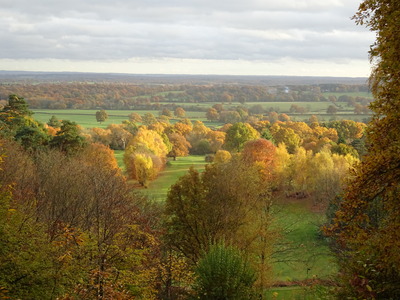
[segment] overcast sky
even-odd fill
[[[214,74],[340,76],[363,77],[369,75],[370,69],[368,58],[369,45],[374,42],[374,34],[350,20],[361,0],[61,0],[0,0],[0,70],[70,71],[154,74]]]

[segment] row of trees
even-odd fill
[[[291,122],[289,117],[279,116],[284,122],[277,120],[272,124],[268,121],[259,121],[255,118],[253,123],[242,123],[226,124],[221,129],[212,130],[199,121],[192,122],[187,119],[182,119],[174,124],[170,124],[168,119],[162,115],[158,118],[148,113],[143,116],[132,116],[131,120],[140,121],[143,125],[130,121],[126,121],[121,124],[111,124],[106,129],[94,128],[84,131],[84,136],[90,141],[103,144],[112,148],[125,150],[124,160],[129,177],[137,180],[145,187],[164,167],[167,157],[174,157],[185,156],[189,154],[214,154],[219,150],[227,150],[233,152],[240,152],[246,142],[262,137],[272,141],[277,145],[284,144],[290,154],[295,153],[298,148],[302,147],[315,153],[320,152],[323,148],[328,148],[334,153],[343,155],[350,154],[357,158],[365,153],[363,135],[365,124],[347,120],[324,123],[318,123],[318,119],[314,117],[310,125],[303,122]]]
[[[234,102],[243,104],[247,102],[266,102],[319,101],[331,101],[336,96],[326,97],[321,93],[330,91],[335,92],[367,91],[368,87],[364,85],[352,85],[346,86],[342,85],[322,86],[307,85],[301,86],[290,86],[286,88],[265,86],[228,84],[188,85],[183,84],[163,85],[142,85],[126,83],[91,83],[80,82],[76,83],[36,83],[32,84],[26,83],[14,83],[0,84],[0,100],[5,106],[8,95],[15,93],[25,96],[31,108],[62,109],[96,109],[100,107],[104,109],[160,109],[159,102],[169,102],[169,109],[174,109],[173,104],[177,102],[196,103],[211,102],[230,103]],[[356,97],[351,97],[353,101],[360,103],[368,100],[368,98]],[[334,100],[348,102],[349,100],[340,97]]]

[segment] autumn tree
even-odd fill
[[[169,135],[168,136],[169,140],[172,144],[172,149],[168,154],[168,156],[173,157],[175,161],[177,157],[186,156],[189,154],[189,150],[191,147],[190,143],[186,140],[186,138],[178,133],[173,133]]]
[[[226,133],[222,131],[214,130],[212,130],[207,133],[206,138],[209,142],[211,151],[215,153],[216,152],[222,149],[223,145],[225,141]]]
[[[138,113],[134,112],[132,112],[132,113],[128,115],[129,120],[132,122],[142,122],[142,118]]]
[[[207,250],[210,244],[222,240],[229,242],[244,250],[251,250],[258,239],[260,226],[265,226],[261,221],[260,213],[266,210],[270,203],[268,186],[261,178],[258,167],[245,165],[237,159],[226,162],[207,166],[206,170],[201,174],[192,168],[189,173],[180,178],[177,183],[172,186],[167,198],[166,211],[167,218],[166,222],[168,229],[168,239],[172,246],[179,251],[194,263],[198,260],[202,252]]]
[[[145,113],[142,117],[142,123],[147,126],[157,122],[157,120],[153,114],[151,113]]]
[[[133,136],[132,132],[128,131],[128,126],[125,124],[111,124],[107,126],[107,132],[109,132],[107,139],[109,142],[110,147],[115,150],[124,150]]]
[[[156,176],[160,170],[164,167],[166,156],[169,151],[161,135],[156,132],[148,129],[141,128],[136,135],[131,139],[126,148],[124,155],[124,163],[129,177],[139,180],[143,185]],[[146,175],[146,180],[142,180],[144,175]],[[140,169],[136,169],[139,165]],[[149,157],[151,161],[150,164]]]
[[[365,0],[360,4],[359,9],[354,18],[357,24],[366,25],[372,31],[376,32],[376,42],[371,46],[370,57],[373,67],[370,79],[371,90],[376,100],[369,106],[375,114],[367,129],[369,152],[358,167],[341,203],[332,224],[327,230],[336,239],[340,252],[341,281],[343,285],[342,294],[348,297],[378,299],[396,299],[400,297],[399,285],[400,279],[400,216],[399,212],[400,170],[400,125],[399,121],[400,105],[400,41],[398,37],[400,3],[396,1],[378,0]]]
[[[187,124],[180,122],[178,122],[174,124],[171,132],[175,132],[181,134],[183,136],[187,136],[192,130],[193,126],[191,124]]]
[[[232,157],[231,153],[229,151],[223,150],[218,150],[215,154],[214,159],[214,163],[225,163],[229,161]]]
[[[174,116],[179,117],[177,118],[181,118],[185,117],[186,113],[185,110],[181,107],[177,107],[174,112]]]
[[[285,144],[287,148],[289,153],[293,154],[300,145],[301,143],[301,139],[299,135],[291,128],[288,128],[277,126],[275,130],[274,126],[271,130],[273,129],[272,134],[274,139],[277,144],[281,143]]]
[[[338,135],[339,141],[342,141],[347,143],[351,143],[354,139],[358,139],[362,137],[364,133],[365,129],[365,124],[351,120],[341,120],[339,121],[332,121],[325,124],[324,125],[324,126],[329,128],[336,129]]]
[[[274,157],[276,148],[273,143],[267,140],[263,139],[258,139],[256,140],[248,141],[244,146],[242,153],[242,157],[245,162],[249,164],[258,164],[262,167],[261,171],[264,177],[270,179],[272,174]]]
[[[219,119],[220,115],[218,111],[214,108],[209,108],[206,113],[206,116],[207,120],[214,121],[220,120]]]
[[[171,118],[173,115],[171,111],[167,108],[163,108],[161,112],[160,111],[160,116],[165,116],[169,118]]]
[[[111,132],[109,129],[105,129],[96,127],[93,127],[84,132],[88,135],[88,139],[93,143],[98,143],[109,146],[111,145],[111,139],[110,134],[111,136]]]
[[[192,131],[187,135],[187,139],[190,143],[192,147],[191,149],[191,153],[198,154],[205,154],[210,152],[211,151],[210,146],[210,144],[207,138],[207,134],[212,130],[206,126],[200,121],[195,121],[193,125]]]
[[[108,119],[108,115],[106,111],[104,110],[99,110],[101,111],[97,111],[95,115],[96,117],[97,122],[101,123],[100,124]]]
[[[13,181],[13,197],[2,198],[3,189],[0,193],[0,219],[7,222],[0,222],[0,287],[8,290],[8,297],[36,299],[46,298],[113,299],[125,299],[139,296],[146,299],[155,299],[156,285],[158,242],[149,229],[150,224],[145,224],[138,207],[140,197],[133,194],[126,184],[126,180],[114,166],[116,160],[104,146],[88,148],[69,157],[55,149],[26,156],[23,150],[11,141],[1,149],[7,152],[0,174],[0,185],[8,184]],[[110,164],[107,160],[115,160]],[[14,168],[21,168],[20,172]]]

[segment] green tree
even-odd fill
[[[8,102],[9,100],[8,105],[6,105],[3,109],[4,112],[7,112],[12,114],[16,116],[30,116],[34,113],[30,110],[29,111],[28,105],[23,97],[20,97],[14,94],[10,95],[9,94]]]
[[[337,153],[337,154],[345,156],[347,154],[349,154],[355,157],[355,158],[359,158],[359,155],[356,149],[349,145],[348,145],[340,143],[331,147],[331,149],[332,153]]]
[[[86,142],[85,138],[80,135],[80,130],[77,124],[68,120],[63,120],[60,129],[57,133],[55,137],[50,141],[50,145],[55,148],[59,149],[59,150],[68,154],[72,154],[76,153],[80,150],[85,146]]]
[[[13,137],[18,129],[24,126],[29,126],[32,124],[37,124],[37,122],[32,119],[31,116],[33,112],[29,110],[28,106],[24,98],[16,95],[10,95],[8,100],[8,104],[0,111],[0,134],[3,136],[9,136]]]
[[[52,127],[57,128],[61,126],[61,122],[57,117],[53,115],[49,120],[47,123],[47,125],[51,126]]]
[[[336,114],[338,110],[336,106],[332,105],[328,105],[330,106],[328,107],[326,112],[328,113],[326,114]]]
[[[17,131],[15,136],[15,140],[19,142],[25,149],[33,151],[36,150],[43,150],[44,147],[47,146],[50,140],[50,137],[42,126],[24,126]]]
[[[101,123],[100,124],[108,119],[108,115],[106,111],[105,110],[101,110],[96,112],[96,118],[97,122]]]
[[[301,139],[298,134],[296,134],[294,130],[290,128],[279,127],[279,129],[275,132],[273,134],[274,139],[278,145],[279,144],[282,143],[286,145],[287,148],[289,153],[293,154],[300,145],[301,143]]]
[[[195,290],[199,299],[208,300],[224,300],[228,299],[235,300],[245,300],[256,299],[253,285],[256,280],[256,274],[250,264],[239,250],[232,246],[227,246],[222,242],[210,247],[209,251],[200,259],[196,268],[196,276]]]
[[[240,152],[243,148],[244,144],[249,141],[257,139],[259,136],[258,132],[248,124],[239,122],[230,127],[227,131],[225,141],[225,148],[230,151],[236,152]]]

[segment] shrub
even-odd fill
[[[195,290],[199,299],[210,300],[221,300],[225,299],[234,300],[245,299],[247,300],[256,298],[253,288],[256,278],[255,272],[251,268],[248,263],[243,257],[241,252],[232,246],[226,246],[223,242],[210,247],[210,249],[199,261],[196,270],[197,279],[196,280]]]

